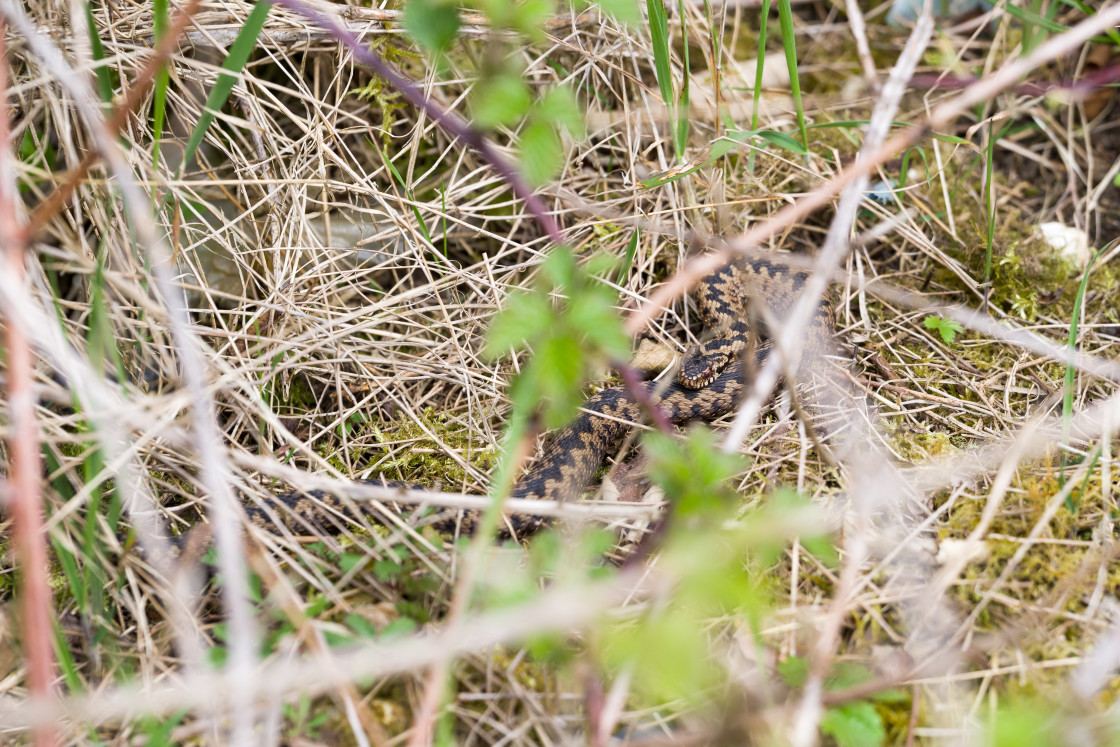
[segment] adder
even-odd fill
[[[654,382],[644,384],[668,420],[675,424],[713,420],[733,410],[745,390],[744,375],[750,367],[744,353],[751,345],[750,303],[764,303],[775,318],[783,318],[795,302],[807,275],[782,263],[740,257],[703,279],[694,298],[709,335],[706,341],[687,352],[677,378],[662,391]],[[623,387],[603,389],[585,403],[582,414],[553,437],[535,465],[512,489],[512,498],[566,501],[577,499],[611,450],[618,445],[631,426],[643,418],[642,405]],[[332,532],[339,516],[353,518],[355,510],[374,515],[369,503],[345,500],[325,492],[292,490],[275,496],[275,506],[247,506],[246,513],[253,523],[275,532],[277,521],[298,535],[316,526]],[[807,331],[805,350],[813,354],[827,349],[835,327],[835,310],[829,297],[819,302]],[[523,537],[545,527],[548,521],[534,515],[508,514],[502,531],[505,536]],[[449,520],[438,519],[446,530],[470,533],[477,517],[469,512]],[[761,363],[770,348],[765,340],[754,349],[754,364]],[[374,479],[361,482],[398,487],[415,487],[392,481]]]

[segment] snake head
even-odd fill
[[[715,379],[719,372],[709,357],[697,355],[686,358],[683,362],[677,377],[678,383],[688,389],[700,389],[706,387]]]

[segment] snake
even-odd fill
[[[679,426],[692,421],[712,421],[732,411],[746,392],[746,376],[765,360],[772,347],[763,325],[752,322],[751,303],[764,304],[771,318],[785,318],[801,292],[808,275],[781,262],[759,258],[737,257],[702,279],[693,295],[707,334],[684,355],[676,378],[668,383],[643,382],[646,402],[654,401],[669,422]],[[510,498],[561,502],[577,500],[606,458],[644,414],[642,400],[625,387],[605,388],[587,400],[576,418],[552,437],[531,470],[513,486]],[[306,534],[308,529],[338,533],[339,518],[356,519],[355,512],[380,522],[383,515],[371,502],[350,500],[325,491],[296,489],[275,495],[271,501],[244,507],[250,523],[274,532],[281,526],[295,534]],[[808,325],[804,344],[805,358],[827,351],[834,332],[836,317],[832,298],[827,295],[818,301]],[[508,512],[499,534],[504,538],[523,538],[548,526],[549,520],[538,516]],[[450,511],[451,517],[431,521],[442,531],[472,534],[479,517],[475,511]],[[424,489],[409,483],[376,478],[356,482],[399,489]],[[407,514],[415,508],[390,502],[382,505],[399,514]]]

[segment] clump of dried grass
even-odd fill
[[[150,169],[150,119],[134,118],[125,131],[131,168],[151,195],[179,207],[156,226],[169,245],[189,303],[193,352],[207,362],[201,385],[223,434],[215,441],[239,497],[262,501],[295,481],[286,467],[337,476],[390,475],[454,493],[484,492],[509,409],[506,384],[518,361],[486,362],[479,357],[481,332],[509,289],[525,285],[548,245],[499,177],[348,61],[331,41],[290,14],[275,10],[229,110],[180,179],[173,153],[216,75],[214,49],[226,46],[246,6],[207,6],[172,68],[173,130],[159,169]],[[1054,525],[1053,461],[1043,458],[1060,436],[1053,428],[1023,435],[1054,408],[1068,301],[1033,319],[1034,349],[994,325],[950,347],[920,324],[945,298],[979,306],[978,265],[961,237],[983,208],[969,150],[932,141],[933,181],[902,195],[902,214],[864,201],[860,229],[888,226],[884,235],[855,245],[841,289],[841,354],[829,375],[855,387],[809,408],[829,444],[850,444],[831,468],[794,415],[779,410],[740,441],[753,463],[739,484],[751,502],[775,483],[790,484],[848,521],[842,534],[845,562],[835,570],[795,547],[776,571],[787,593],[757,636],[778,656],[813,654],[819,679],[834,660],[855,657],[876,667],[880,686],[913,685],[913,720],[893,728],[901,740],[970,727],[986,692],[1044,691],[1074,666],[1081,699],[1108,682],[1092,643],[1109,625],[1112,496],[1109,453],[1079,473],[1080,518]],[[132,500],[151,495],[171,528],[195,522],[208,464],[199,460],[198,420],[172,320],[106,172],[96,172],[49,224],[28,259],[37,323],[54,325],[38,375],[42,443],[56,465],[45,488],[52,538],[92,568],[117,568],[104,557],[85,557],[80,517],[93,485],[108,483]],[[631,269],[619,288],[621,306],[632,310],[689,257],[689,233],[732,235],[835,174],[856,147],[824,130],[805,161],[759,152],[749,174],[742,159],[650,191],[634,182],[674,164],[663,107],[651,92],[649,55],[642,37],[596,15],[551,24],[547,43],[509,51],[538,85],[562,81],[587,90],[591,133],[571,148],[568,168],[547,194],[579,251],[624,255],[634,220],[642,229]],[[472,617],[433,642],[447,651],[426,655],[420,642],[376,648],[342,675],[295,665],[270,693],[276,704],[303,686],[334,698],[315,702],[333,734],[382,742],[407,727],[422,697],[417,674],[445,653],[475,651],[452,669],[455,686],[450,712],[465,743],[552,741],[581,731],[588,712],[605,728],[684,728],[701,739],[726,726],[677,704],[626,711],[626,676],[610,682],[602,701],[589,681],[534,661],[515,646],[480,649],[591,620],[598,605],[626,609],[624,573],[612,592],[543,594],[517,618]],[[269,662],[326,650],[331,635],[441,618],[458,575],[457,552],[445,539],[388,517],[386,523],[312,545],[256,532],[252,566],[272,596],[254,622],[277,641]],[[127,556],[119,564],[124,582],[95,578],[112,617],[92,617],[65,592],[54,598],[78,669],[68,687],[91,692],[129,668],[136,683],[107,712],[122,715],[172,674],[225,693],[203,670],[199,641],[225,640],[234,653],[247,645],[212,626],[225,613],[196,607],[189,583],[175,592]],[[1080,219],[1108,237],[1102,210],[1111,124],[1092,122],[1097,144],[1076,147],[1077,109],[1051,115],[1037,100],[1010,96],[999,105],[1042,119],[1041,136],[1003,140],[995,208]],[[21,164],[29,205],[44,199],[62,166],[76,163],[92,142],[69,92],[20,48],[14,48],[16,137],[31,145]],[[347,22],[422,82],[432,100],[460,112],[483,46],[497,39],[479,26],[439,78],[380,26],[392,12],[352,10]],[[94,16],[122,80],[145,64],[151,19],[133,8]],[[1073,452],[1085,455],[1090,440],[1111,431],[1112,385],[1087,375],[1076,390]],[[844,698],[810,692],[748,723],[798,742],[814,731],[822,706]],[[808,77],[851,69],[859,57],[824,57],[848,31],[806,14]],[[1108,276],[1088,310],[1081,350],[1108,359],[1116,310],[1107,303]],[[750,698],[772,667],[735,634],[728,670]],[[679,351],[696,329],[688,305],[677,301],[645,333]],[[808,86],[811,108],[821,120],[867,117],[867,98],[842,100]],[[220,727],[224,706],[201,691],[198,712],[172,733],[177,742]],[[1005,58],[1007,40],[949,36],[960,54]],[[822,219],[814,215],[772,244],[800,248],[820,243]],[[67,9],[39,4],[29,8],[40,29],[53,28]],[[1023,163],[1062,178],[1037,180],[1038,193],[1024,199]],[[122,380],[101,380],[110,341],[121,355]],[[81,33],[58,39],[72,60],[88,60]],[[102,659],[90,629],[117,637],[114,655]],[[695,38],[711,38],[707,17],[687,5]],[[101,526],[97,554],[118,552],[115,535]],[[920,120],[923,103],[907,96],[900,119]],[[1054,576],[1040,580],[1039,556],[1053,552]],[[368,690],[349,684],[358,673],[383,676]],[[716,98],[709,82],[697,77],[695,99]],[[107,463],[89,472],[97,436]],[[773,113],[769,127],[789,128],[789,114]],[[388,172],[384,155],[392,157],[408,190]],[[911,293],[874,294],[887,281]],[[714,138],[713,124],[697,123],[700,139]],[[941,471],[906,467],[930,457]],[[938,650],[959,652],[932,670]],[[19,677],[10,676],[5,690],[19,696]],[[866,365],[851,372],[847,352]],[[81,704],[66,705],[80,724]]]

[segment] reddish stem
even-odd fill
[[[338,20],[333,14],[319,10],[300,0],[272,0],[275,4],[285,7],[311,21],[335,37],[353,56],[359,63],[371,69],[397,90],[414,106],[423,111],[446,131],[478,152],[525,203],[525,208],[537,221],[555,244],[563,244],[563,237],[559,227],[542,202],[512,165],[505,161],[492,143],[458,116],[443,108],[414,85],[394,66],[384,60]]]
[[[54,677],[54,663],[52,645],[53,619],[47,573],[48,564],[40,490],[41,470],[38,432],[36,427],[32,353],[26,331],[16,309],[5,308],[10,436],[8,484],[16,563],[20,570],[20,627],[30,692],[37,698],[51,697]],[[25,236],[18,216],[14,166],[12,159],[10,123],[7,116],[0,116],[0,249],[4,256],[5,269],[20,283],[24,273]],[[8,81],[4,23],[0,20],[0,101],[6,101]],[[44,747],[57,744],[57,735],[50,725],[41,725],[34,730],[34,744]]]

